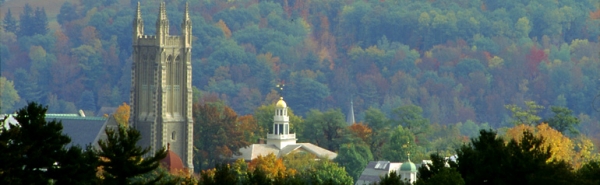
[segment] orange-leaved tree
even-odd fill
[[[350,126],[349,125],[349,130],[352,135],[357,138],[358,138],[366,144],[370,144],[371,142],[372,130],[368,125],[361,123],[355,123]]]

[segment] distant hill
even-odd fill
[[[25,4],[29,3],[33,7],[44,7],[49,21],[49,26],[52,31],[60,27],[56,21],[56,17],[59,12],[62,5],[65,2],[79,3],[79,0],[42,0],[44,1],[36,0],[7,0],[0,8],[0,19],[3,19],[8,9],[10,9],[13,15],[18,18],[22,11]],[[120,0],[120,3],[127,2],[123,0]]]
[[[4,19],[4,17],[8,9],[10,9],[13,15],[18,18],[22,11],[25,4],[29,3],[33,7],[44,7],[46,11],[47,17],[48,15],[49,25],[50,29],[55,29],[59,26],[56,21],[56,15],[59,13],[61,5],[65,2],[69,1],[72,2],[79,2],[76,0],[46,0],[42,1],[36,0],[9,0],[3,4],[0,8],[0,18]]]

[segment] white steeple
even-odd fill
[[[356,123],[355,120],[353,106],[353,101],[351,100],[350,104],[350,108],[348,113],[347,116],[347,123],[348,125],[352,125],[352,124]]]

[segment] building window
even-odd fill
[[[176,133],[174,130],[172,133],[172,140],[176,140]]]

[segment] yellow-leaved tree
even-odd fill
[[[130,114],[130,107],[128,104],[124,103],[118,107],[115,111],[113,115],[116,121],[119,125],[128,126],[128,122]]]
[[[544,140],[543,147],[547,148],[550,147],[551,158],[547,162],[558,160],[562,160],[571,164],[574,169],[578,169],[585,163],[594,159],[598,159],[598,154],[593,154],[594,146],[590,139],[584,136],[579,136],[573,139],[565,136],[560,132],[552,128],[545,123],[543,123],[534,127],[529,125],[521,124],[507,130],[505,136],[508,140],[513,139],[519,142],[523,136],[523,132],[527,130],[534,134],[535,137],[543,137]]]
[[[287,169],[283,162],[282,158],[278,158],[272,153],[271,153],[265,156],[259,156],[251,161],[248,165],[248,171],[254,171],[255,169],[259,169],[264,172],[268,178],[284,178],[290,176],[296,175],[296,171],[292,169]]]

